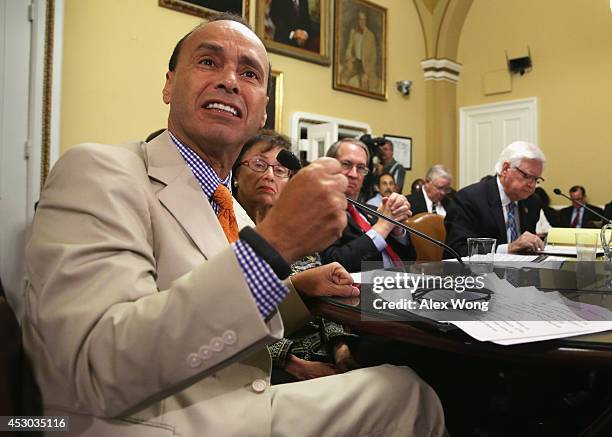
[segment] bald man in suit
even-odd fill
[[[291,299],[301,304],[288,279],[289,263],[330,243],[345,226],[345,180],[337,161],[317,160],[288,183],[274,208],[255,229],[244,211],[228,194],[232,167],[243,143],[264,125],[269,62],[263,44],[240,18],[222,15],[193,29],[177,44],[171,58],[162,95],[169,107],[168,130],[149,142],[117,145],[82,144],[69,149],[50,172],[35,218],[26,261],[29,281],[25,298],[24,341],[42,397],[45,415],[70,415],[70,429],[65,435],[94,436],[293,435],[296,429],[305,435],[372,435],[383,430],[395,435],[441,435],[444,431],[442,409],[434,392],[409,369],[390,366],[363,369],[295,384],[269,385],[271,362],[265,346],[283,336],[283,324],[277,308]],[[316,198],[326,213],[315,210],[292,218],[301,198]],[[290,322],[295,312],[284,312]]]

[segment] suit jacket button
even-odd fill
[[[225,344],[222,338],[220,337],[215,337],[211,339],[210,343],[210,347],[213,351],[218,352],[222,351],[224,348]]]
[[[200,356],[202,360],[207,360],[211,358],[213,354],[213,350],[210,347],[206,346],[202,346],[199,350],[199,356]]]
[[[235,344],[237,340],[237,336],[235,332],[232,330],[227,330],[222,335],[224,343],[227,345],[231,345]]]
[[[252,388],[255,393],[260,393],[264,392],[267,386],[266,381],[262,379],[255,379],[252,383]]]
[[[188,355],[187,360],[188,364],[193,368],[196,368],[202,365],[202,360],[198,354],[192,353]]]

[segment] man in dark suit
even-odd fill
[[[376,221],[374,217],[365,216],[349,203],[347,210],[347,225],[342,234],[341,238],[321,253],[323,263],[337,261],[350,272],[362,271],[361,262],[366,261],[381,261],[385,267],[391,267],[410,257],[409,239],[407,233],[402,229],[384,220]],[[349,184],[345,193],[348,198],[356,199],[361,189],[365,176],[368,172],[369,153],[366,144],[356,139],[343,139],[332,145],[326,155],[339,160],[343,169],[342,173],[348,178]],[[401,222],[411,215],[410,205],[404,196],[392,192],[388,197],[383,198],[383,202],[377,210]]]
[[[570,188],[570,196],[573,201],[571,206],[561,209],[560,214],[560,227],[585,228],[598,228],[593,222],[595,221],[599,222],[602,219],[576,202],[579,202],[585,204],[592,209],[603,215],[604,211],[599,207],[586,203],[586,191],[584,187],[579,185],[576,185]]]
[[[517,141],[507,146],[502,152],[496,166],[497,175],[468,186],[458,191],[450,206],[445,221],[447,232],[447,243],[462,256],[468,256],[467,237],[484,237],[497,238],[497,253],[534,252],[543,248],[543,242],[535,234],[535,227],[540,215],[540,201],[533,195],[537,184],[544,179],[541,178],[545,156],[537,146],[521,141]]]
[[[424,212],[435,213],[444,217],[448,209],[449,201],[446,196],[451,191],[452,175],[448,169],[442,165],[436,164],[428,170],[423,186],[417,191],[406,196],[410,204],[413,215]]]
[[[606,205],[604,211],[604,216],[609,219],[612,219],[612,201],[607,204]]]
[[[312,36],[312,23],[310,18],[308,0],[272,0],[270,4],[269,15],[275,27],[274,38],[275,41],[303,48],[306,48],[308,41]]]

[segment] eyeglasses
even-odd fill
[[[452,188],[450,187],[439,187],[433,184],[433,182],[430,182],[431,186],[441,193],[446,194],[450,193],[452,190]]]
[[[519,172],[525,180],[527,180],[531,182],[535,182],[536,185],[541,183],[545,181],[545,179],[541,177],[534,176],[529,174],[517,167],[511,167],[513,168]]]
[[[349,161],[345,160],[339,160],[340,164],[343,170],[344,171],[349,172],[355,167],[357,172],[362,175],[366,176],[369,172],[369,170],[367,166],[362,164],[355,164]]]
[[[260,158],[255,157],[248,160],[241,162],[240,165],[245,165],[252,170],[256,172],[262,173],[267,171],[269,167],[272,167],[274,175],[281,178],[289,178],[291,174],[291,170],[281,165],[273,165],[268,163]]]

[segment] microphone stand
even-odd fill
[[[461,266],[465,269],[465,264],[458,253],[452,248],[444,243],[433,238],[422,232],[412,228],[398,221],[383,214],[372,208],[352,199],[347,197],[347,201],[351,203],[356,207],[364,211],[366,211],[395,225],[411,233],[436,245],[445,249],[453,255],[457,259]]]
[[[466,268],[465,264],[458,253],[452,248],[444,243],[433,238],[423,233],[389,217],[359,202],[347,197],[347,201],[363,211],[366,211],[395,225],[417,236],[445,249],[457,259],[464,271]],[[277,161],[292,171],[299,171],[302,167],[300,160],[291,152],[283,149],[277,154]]]
[[[567,199],[578,204],[582,207],[589,211],[600,218],[604,221],[604,223],[612,224],[612,221],[596,211],[589,207],[583,203],[573,199],[570,197],[564,194],[559,188],[556,188],[552,191],[556,194],[566,198]]]

